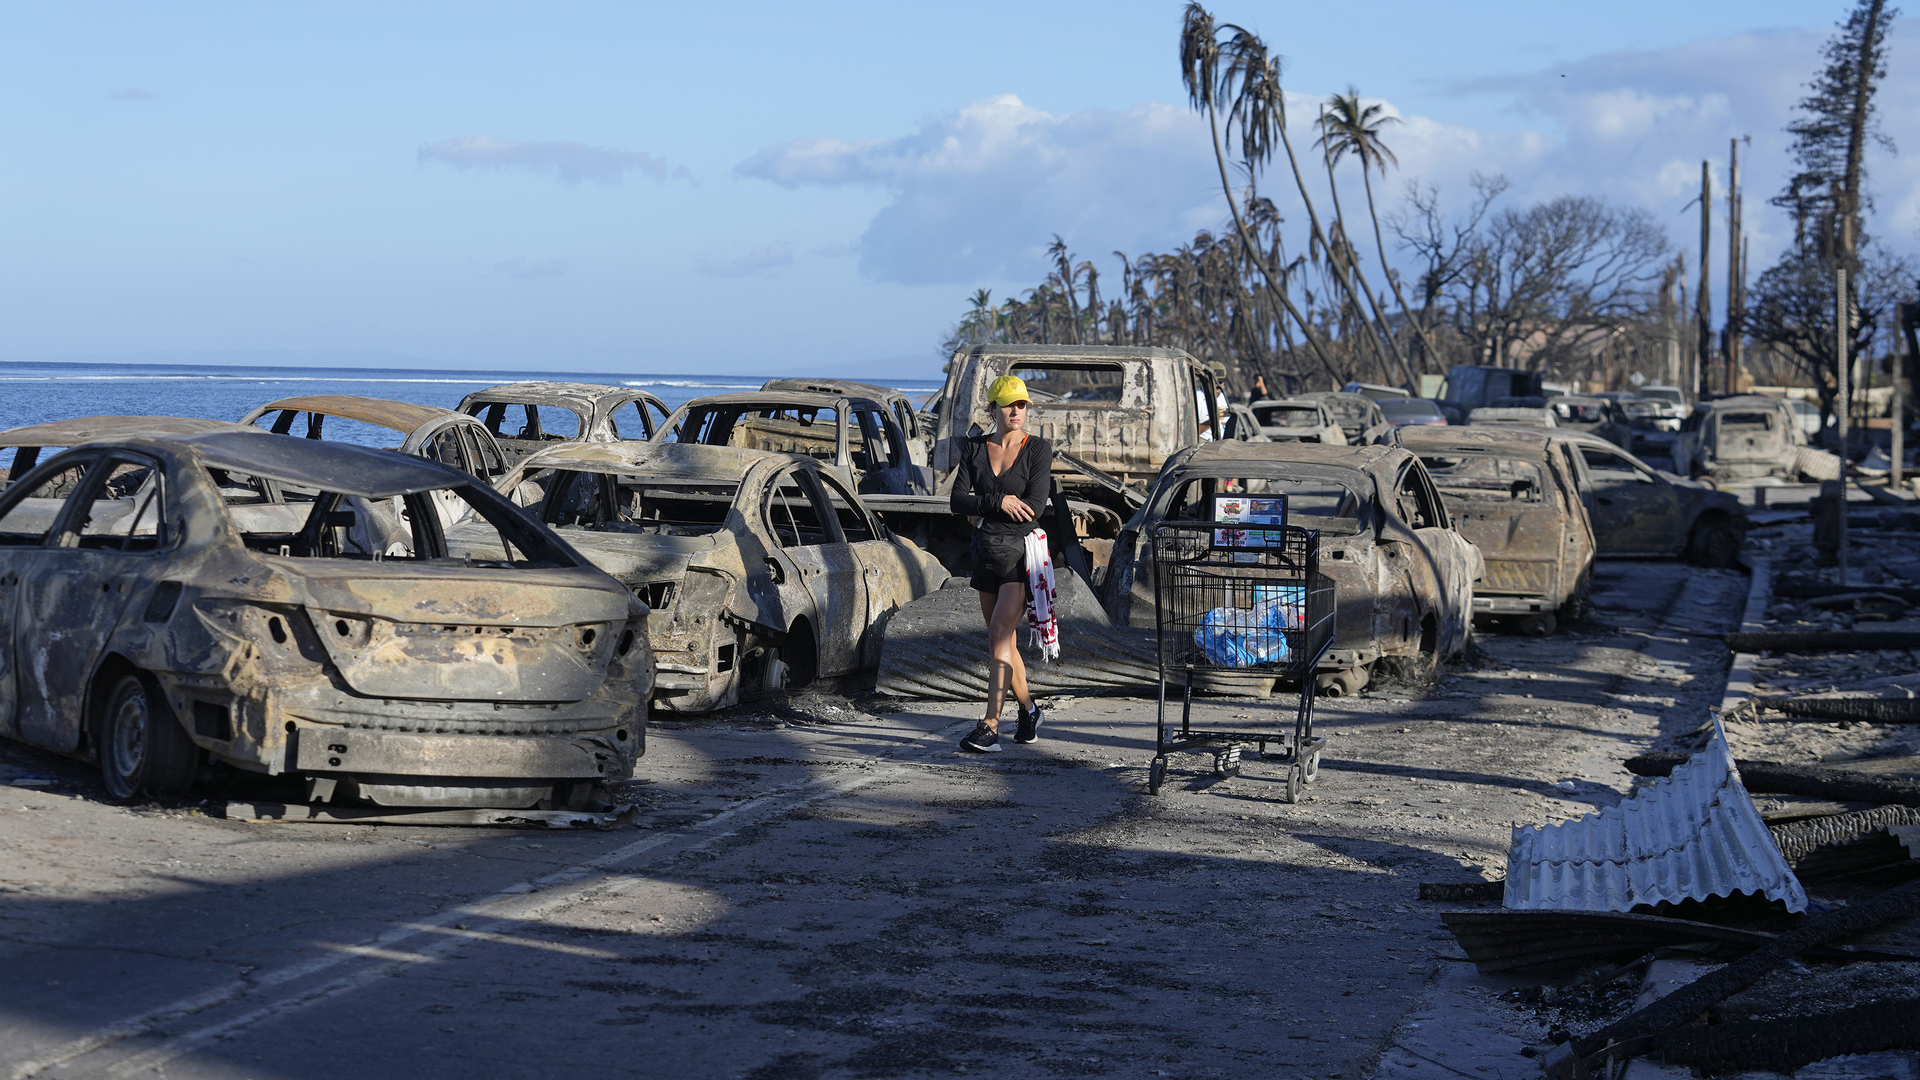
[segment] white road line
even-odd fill
[[[457,920],[468,922],[468,929],[491,937],[499,927],[518,925],[547,910],[580,900],[597,890],[616,892],[639,880],[606,873],[607,869],[699,830],[715,829],[781,801],[805,802],[845,794],[878,780],[877,770],[862,770],[851,775],[813,777],[769,792],[678,831],[646,837],[591,860],[528,881],[506,886],[493,894],[402,923],[359,946],[330,946],[341,950],[124,1018],[15,1066],[10,1080],[29,1080],[47,1070],[137,1036],[167,1021],[199,1013],[355,961],[375,961],[322,985],[251,1010],[236,1017],[170,1039],[108,1068],[108,1075],[118,1077],[157,1067],[208,1042],[323,1001],[469,944],[467,936],[451,936],[400,951],[396,945],[424,935],[461,934],[450,925]],[[892,750],[897,754],[971,726],[968,720],[916,738]],[[724,830],[702,840],[694,849],[733,834]],[[914,763],[889,761],[883,757],[873,763],[896,767]],[[539,902],[524,903],[538,892]]]

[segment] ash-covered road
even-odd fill
[[[1145,795],[1154,701],[1092,697],[1054,702],[1041,743],[982,758],[955,751],[978,706],[890,707],[807,698],[758,716],[656,725],[635,786],[642,827],[606,832],[538,832],[380,826],[256,825],[107,802],[86,767],[5,744],[0,775],[52,774],[54,787],[0,790],[0,1077],[730,1077],[757,1080],[928,1075],[1196,1077],[1537,1076],[1496,1008],[1479,1028],[1461,1007],[1466,966],[1416,883],[1501,876],[1510,825],[1575,817],[1626,792],[1620,761],[1664,731],[1691,730],[1719,698],[1727,654],[1719,641],[1746,597],[1745,575],[1662,563],[1601,563],[1594,621],[1542,641],[1484,634],[1481,666],[1453,665],[1428,689],[1377,686],[1360,698],[1321,702],[1320,726],[1336,736],[1307,802],[1284,805],[1281,768],[1250,759],[1239,777],[1215,780],[1201,756],[1181,758],[1162,797]],[[1282,717],[1286,696],[1269,701],[1207,699],[1198,708],[1237,727]]]

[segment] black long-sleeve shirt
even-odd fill
[[[1027,436],[1013,463],[999,476],[994,476],[989,457],[989,435],[968,437],[950,495],[950,506],[953,513],[982,519],[976,529],[982,532],[1021,536],[1035,528],[1048,502],[1053,452],[1047,440],[1031,435]],[[1016,521],[1002,509],[1002,497],[1011,494],[1024,501],[1035,513],[1032,521]]]

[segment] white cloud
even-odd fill
[[[110,90],[108,95],[111,100],[143,102],[160,100],[159,94],[137,87]]]
[[[1001,94],[922,121],[916,133],[877,139],[802,138],[759,152],[736,166],[736,173],[787,187],[866,185],[891,195],[856,244],[861,270],[871,278],[911,284],[1037,280],[1044,271],[1043,246],[1057,232],[1082,256],[1167,249],[1226,221],[1204,118],[1183,106],[1161,104],[1053,115]],[[1716,248],[1724,242],[1724,189],[1729,139],[1752,136],[1741,156],[1755,271],[1771,263],[1791,227],[1765,201],[1779,191],[1791,167],[1784,130],[1818,65],[1826,31],[1746,33],[1667,49],[1605,54],[1535,73],[1458,85],[1383,132],[1400,166],[1375,186],[1383,215],[1397,205],[1407,179],[1439,184],[1448,205],[1467,198],[1471,174],[1506,174],[1513,184],[1505,202],[1516,207],[1572,193],[1651,209],[1684,249],[1697,234],[1697,212],[1681,213],[1698,191],[1701,159],[1711,160],[1716,182]],[[1920,161],[1873,153],[1870,182],[1881,209],[1880,234],[1912,251],[1920,237]],[[1920,67],[1893,65],[1876,101],[1889,134],[1920,130]],[[1289,93],[1290,132],[1323,217],[1330,213],[1323,171],[1313,156],[1311,127],[1319,97]],[[1504,130],[1450,123],[1441,116],[1452,94],[1489,94],[1505,99],[1516,122]],[[1261,187],[1288,218],[1291,241],[1305,218],[1284,159],[1268,168]],[[1363,214],[1364,197],[1350,160],[1342,166],[1342,196],[1349,215]],[[1904,19],[1893,36],[1904,41],[1915,27]]]
[[[788,187],[858,185],[882,188],[894,195],[856,244],[862,272],[879,279],[908,283],[970,283],[1007,276],[1031,276],[1050,237],[1057,231],[1072,242],[1131,251],[1178,242],[1217,216],[1206,207],[1218,200],[1204,153],[1205,127],[1189,110],[1153,104],[1123,112],[1092,110],[1058,117],[1027,106],[1013,95],[1001,95],[923,121],[917,134],[856,142],[811,137],[762,151],[738,165],[736,172]]]
[[[713,276],[732,278],[773,276],[776,271],[793,263],[791,244],[781,241],[751,251],[737,259],[722,261],[704,261],[695,266],[699,272]]]
[[[524,257],[514,257],[495,264],[495,268],[516,279],[527,280],[562,276],[567,271],[567,263],[561,259],[539,260],[531,260]]]
[[[572,142],[527,142],[499,139],[484,134],[445,139],[419,148],[418,161],[435,161],[461,169],[519,169],[551,175],[568,185],[590,180],[602,184],[619,184],[628,172],[637,171],[657,181],[689,177],[689,171],[645,152],[610,150]]]

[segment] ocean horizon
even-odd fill
[[[310,394],[351,394],[453,408],[466,393],[504,383],[533,380],[578,382],[635,387],[656,395],[671,409],[695,397],[758,389],[770,376],[716,373],[570,372],[546,370],[505,370],[87,362],[0,361],[0,429],[95,415],[168,415],[237,421],[254,408],[280,398]],[[883,382],[912,395],[938,390],[940,379],[909,379]]]

